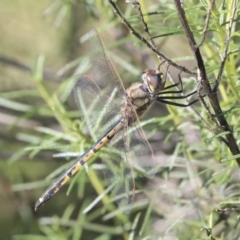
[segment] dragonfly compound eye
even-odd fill
[[[156,73],[156,71],[152,69],[147,69],[146,71],[145,69],[143,76],[142,74],[142,78],[144,82],[147,86],[148,89],[150,93],[156,94],[160,92],[164,86],[163,80],[162,77],[163,74],[161,73]]]

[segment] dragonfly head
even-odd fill
[[[149,92],[153,94],[157,94],[164,88],[165,82],[163,79],[163,74],[159,72],[152,69],[147,69],[143,72],[142,77],[142,78],[147,87]]]

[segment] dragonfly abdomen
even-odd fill
[[[122,129],[124,121],[122,118],[111,130],[100,139],[85,152],[75,163],[58,178],[45,192],[39,199],[36,203],[35,206],[35,211],[43,204],[50,199],[53,195],[59,191],[61,187],[67,183],[73,175],[75,175],[88,160],[104,146],[114,137],[114,135]]]

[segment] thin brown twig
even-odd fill
[[[209,115],[211,120],[215,123],[216,126],[220,127],[218,123],[214,117],[213,116],[208,105],[207,104],[204,98],[200,93],[201,89],[202,89],[201,84],[201,80],[200,71],[198,71],[198,98],[199,98],[201,103],[207,111]],[[209,130],[215,134],[218,134],[219,132],[209,124],[201,117],[200,118],[201,120]],[[219,136],[218,139],[223,142],[229,147],[229,145],[225,138],[224,138],[221,136]],[[199,113],[196,115],[201,116]]]
[[[142,36],[137,32],[134,29],[129,23],[123,16],[116,5],[112,0],[109,0],[109,2],[112,6],[114,10],[115,13],[127,27],[131,32],[134,35],[150,49],[156,54],[160,60],[161,58],[168,62],[168,64],[169,64],[178,69],[191,75],[196,77],[197,75],[196,73],[191,71],[185,67],[183,66],[181,66],[172,61],[163,54],[156,49]]]
[[[125,1],[131,3],[132,3],[133,7],[138,10],[140,17],[144,30],[147,34],[151,42],[153,49],[154,47],[157,51],[158,50],[149,31],[148,26],[145,20],[144,21],[144,17],[141,9],[141,4],[136,0],[128,0],[130,1]],[[174,82],[170,73],[169,71],[168,73],[168,69],[170,65],[167,62],[167,67],[163,64],[167,61],[163,60],[160,64],[158,69],[160,72],[160,69],[159,69],[161,65],[163,65],[163,69],[164,69],[166,73],[165,76],[166,77],[168,76],[171,82],[174,83]],[[161,57],[157,57],[160,59],[161,61]]]
[[[224,68],[227,58],[228,54],[229,44],[231,37],[233,25],[234,19],[235,13],[236,15],[237,6],[237,2],[238,1],[234,0],[232,10],[232,12],[229,23],[228,34],[226,39],[225,48],[223,54],[221,63],[219,71],[217,78],[217,79],[213,88],[213,92],[217,92],[217,90],[221,80]]]
[[[199,70],[197,71],[198,75],[197,79],[198,83],[198,94],[202,104],[208,113],[210,117],[210,119],[214,121],[217,127],[218,126],[220,125],[215,121],[217,120],[213,120],[212,114],[209,107],[205,101],[205,99],[201,97],[200,91],[201,87],[201,81],[202,81],[200,72]],[[211,131],[215,133],[216,133],[215,129],[214,129],[211,127],[212,130]]]
[[[154,48],[157,49],[157,48],[149,31],[148,26],[144,18],[141,8],[141,4],[137,3],[139,2],[135,0],[134,3],[135,1],[137,5],[135,6],[137,6],[136,9],[138,10],[140,17],[141,21],[143,25],[144,30],[148,36],[151,43]]]
[[[186,37],[188,38],[190,46],[194,55],[198,69],[199,69],[199,79],[202,86],[209,98],[209,100],[217,118],[220,126],[220,131],[225,131],[229,133],[227,134],[226,135],[226,140],[228,144],[227,145],[233,155],[237,155],[240,154],[240,152],[238,146],[234,137],[231,129],[221,109],[218,99],[217,94],[212,91],[210,84],[208,80],[203,60],[201,55],[200,50],[197,46],[194,37],[190,28],[183,9],[181,6],[180,0],[174,0],[177,9],[178,15],[184,29]],[[239,166],[240,166],[240,158],[236,156],[236,160]]]
[[[205,25],[202,33],[202,37],[200,41],[197,46],[198,49],[203,43],[205,39],[209,24],[212,11],[213,4],[215,3],[215,0],[212,0],[209,7],[208,8],[207,14],[205,22]]]
[[[201,122],[212,132],[216,134],[219,133],[206,121],[205,120],[195,108],[194,105],[190,105],[190,107],[194,113],[198,116]],[[201,103],[205,103],[205,104],[208,109],[210,108],[208,108],[203,96],[200,94],[200,90],[203,88],[199,87],[198,86],[197,94],[198,92],[198,97],[201,101]],[[220,135],[219,140],[223,142],[227,145],[228,145],[227,141],[222,137]],[[171,82],[175,82],[171,79],[171,76],[168,76]],[[175,87],[179,90],[181,89],[177,86]],[[190,103],[188,99],[185,100],[187,101],[185,102]],[[182,96],[185,96],[183,95],[185,94],[181,93]],[[179,76],[180,78],[180,73]],[[210,115],[212,116],[211,113]]]

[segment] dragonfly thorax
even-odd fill
[[[140,117],[146,110],[149,106],[155,99],[155,95],[150,92],[149,91],[146,85],[141,83],[134,83],[126,90],[125,101],[123,108],[124,114],[128,116],[129,124],[132,122],[136,121],[136,112],[138,117]]]
[[[142,77],[143,80],[145,85],[147,86],[149,92],[155,95],[156,94],[157,94],[164,88],[165,82],[163,79],[163,74],[156,71],[152,69],[146,69],[143,74]]]

